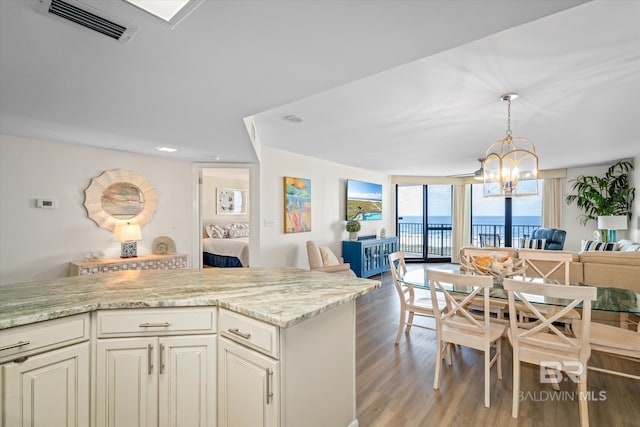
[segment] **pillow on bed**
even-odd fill
[[[226,237],[226,232],[221,226],[214,224],[208,224],[206,227],[206,231],[209,237],[212,238],[216,238],[221,239]]]
[[[340,262],[333,252],[327,247],[319,247],[324,266],[329,266],[338,265],[341,263]]]
[[[230,238],[249,237],[249,224],[234,223],[227,226],[228,237]]]

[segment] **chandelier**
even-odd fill
[[[518,98],[516,93],[502,95],[501,99],[508,102],[508,116],[506,137],[491,144],[487,151],[482,165],[484,170],[484,197],[507,197],[528,196],[538,194],[538,158],[535,151],[535,146],[532,141],[526,138],[512,136],[511,125],[511,100]]]

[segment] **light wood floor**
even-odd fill
[[[519,416],[518,420],[511,418],[512,386],[511,348],[507,339],[503,338],[502,381],[497,380],[495,366],[491,373],[491,408],[484,408],[483,352],[463,347],[454,348],[452,367],[444,364],[440,390],[433,390],[435,354],[435,331],[412,327],[409,335],[403,335],[399,346],[394,345],[399,317],[399,301],[389,273],[382,274],[383,287],[357,300],[357,415],[361,427],[404,426],[579,426],[578,402],[566,399],[576,387],[570,381],[559,384],[565,399],[560,401],[551,397],[553,390],[550,384],[539,384],[539,367],[522,363],[521,378],[521,390],[529,393],[527,399],[520,402]],[[589,371],[587,388],[598,398],[602,395],[606,400],[594,400],[589,403],[590,426],[640,426],[640,381]],[[613,358],[594,352],[591,358],[594,366],[603,366],[640,375],[640,363]],[[433,319],[423,319],[425,325]]]

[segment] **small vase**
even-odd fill
[[[357,240],[358,232],[349,232],[349,240],[354,241],[356,241]]]

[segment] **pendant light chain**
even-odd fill
[[[510,97],[507,99],[508,103],[508,124],[506,134],[509,138],[512,134],[511,127],[511,97]]]

